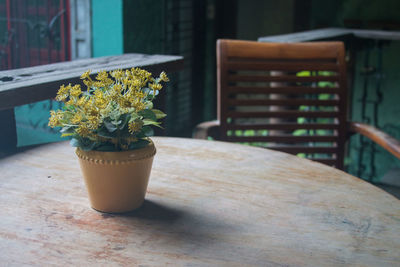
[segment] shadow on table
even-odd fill
[[[111,218],[119,220],[129,221],[129,227],[136,230],[140,229],[152,235],[156,235],[158,240],[167,240],[171,244],[186,244],[188,248],[195,246],[204,250],[208,253],[212,253],[212,249],[215,243],[221,243],[216,232],[220,234],[224,232],[235,231],[228,222],[218,220],[213,216],[207,216],[207,214],[196,213],[188,209],[180,209],[169,207],[163,204],[154,202],[150,200],[145,200],[144,204],[137,210],[128,213],[120,214],[103,214],[103,218]]]
[[[173,223],[181,218],[184,214],[184,212],[179,210],[170,208],[166,206],[149,200],[145,200],[141,207],[136,210],[130,212],[117,215],[116,216],[137,218],[144,220],[152,221],[156,223],[169,224]],[[102,217],[107,216],[106,214]]]

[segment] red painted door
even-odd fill
[[[70,59],[69,24],[69,0],[0,0],[0,70],[10,69],[33,66],[68,60]]]

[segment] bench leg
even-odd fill
[[[17,146],[17,141],[16,124],[14,112],[14,109],[8,109],[4,110],[0,110],[0,122],[1,123],[0,130],[0,152],[2,152],[6,153],[6,152],[14,150]]]

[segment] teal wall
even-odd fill
[[[65,138],[61,138],[59,132],[54,129],[48,127],[49,110],[53,109],[57,109],[61,108],[60,104],[50,100],[46,100],[35,103],[16,107],[15,106],[14,111],[16,120],[17,142],[17,146],[20,147],[29,145],[45,143],[54,142],[65,140]]]
[[[123,0],[92,0],[91,4],[92,12],[92,56],[97,57],[122,54],[124,50],[123,39]]]

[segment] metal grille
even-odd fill
[[[69,58],[68,41],[68,12],[68,0],[37,0],[33,1],[17,0],[0,0],[0,69],[9,69],[33,66],[55,62],[64,61]]]
[[[19,68],[70,60],[69,39],[69,0],[0,0],[0,70]],[[20,146],[59,140],[59,133],[55,134],[47,125],[49,113],[50,109],[60,108],[60,105],[50,100],[17,107],[14,109],[17,129],[18,145]]]
[[[388,45],[389,41],[375,40],[364,40],[364,50],[359,52],[363,60],[361,68],[358,72],[361,85],[358,97],[353,100],[361,107],[358,115],[355,120],[363,122],[374,126],[380,129],[398,139],[400,134],[399,127],[394,123],[382,123],[384,117],[382,113],[382,106],[384,98],[384,90],[386,81],[385,72],[383,68],[383,61],[384,47]],[[351,149],[350,156],[354,161],[349,168],[349,172],[357,176],[372,182],[376,181],[383,175],[382,168],[379,163],[387,152],[365,137],[359,135],[352,138],[350,148]]]

